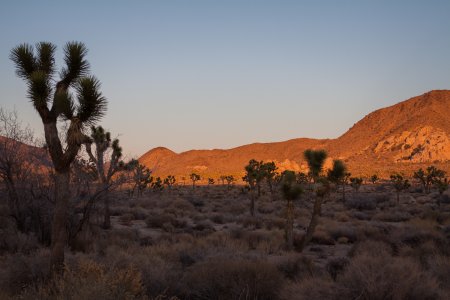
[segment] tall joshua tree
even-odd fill
[[[293,246],[293,241],[294,219],[294,200],[298,199],[303,191],[300,186],[300,185],[296,183],[296,175],[294,171],[286,170],[281,174],[282,180],[282,191],[283,197],[286,201],[286,218],[285,237],[286,245],[288,250],[292,250]]]
[[[122,148],[120,147],[118,139],[111,140],[111,133],[106,131],[100,126],[96,127],[92,125],[91,130],[91,135],[92,141],[95,145],[95,156],[92,151],[90,142],[86,144],[86,150],[90,159],[96,166],[96,171],[102,186],[104,205],[104,218],[103,227],[108,230],[111,227],[109,197],[108,193],[114,175],[125,166],[121,159],[122,155]],[[109,167],[105,170],[105,160],[106,152],[110,149],[112,150],[110,158],[108,159]]]
[[[40,42],[33,46],[29,44],[22,44],[12,49],[9,57],[15,64],[17,76],[27,82],[28,97],[42,119],[47,147],[55,170],[55,207],[53,215],[51,246],[51,266],[56,271],[62,271],[64,262],[64,249],[68,240],[66,224],[68,219],[70,191],[69,187],[70,177],[70,167],[83,143],[90,140],[84,133],[85,128],[97,122],[105,114],[107,101],[100,92],[100,82],[93,76],[89,76],[89,64],[86,59],[87,49],[83,43],[77,42],[68,42],[64,48],[64,67],[60,70],[58,79],[54,78],[56,74],[55,56],[56,46],[47,42]],[[66,137],[62,141],[57,124],[60,119],[67,121],[67,126],[62,135]]]

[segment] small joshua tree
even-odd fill
[[[277,174],[276,170],[278,169],[273,161],[272,162],[268,162],[263,164],[262,167],[267,183],[268,184],[270,193],[273,194],[273,184],[275,177]]]
[[[208,178],[208,185],[214,185],[215,183],[214,179],[212,178]]]
[[[235,182],[235,179],[233,175],[227,175],[225,179],[227,182],[228,189],[230,189],[232,184]]]
[[[255,189],[257,189],[257,196],[260,197],[260,184],[264,177],[264,172],[261,168],[263,162],[261,161],[259,162],[253,159],[248,162],[248,164],[245,168],[246,173],[244,177],[243,176],[243,181],[247,182],[250,190],[250,212],[252,216],[254,216],[255,202]]]
[[[67,227],[70,205],[70,172],[71,166],[83,144],[89,141],[89,137],[84,134],[85,128],[96,123],[105,114],[107,101],[100,91],[100,82],[93,76],[89,76],[89,64],[86,59],[87,49],[83,43],[77,42],[70,42],[65,45],[63,58],[65,66],[61,70],[57,80],[55,58],[56,46],[47,42],[40,42],[33,46],[29,44],[21,44],[11,50],[10,58],[15,65],[17,76],[26,81],[28,90],[27,95],[43,122],[46,145],[54,166],[55,204],[53,214],[50,263],[53,270],[59,272],[63,272],[64,258],[64,251],[68,241]],[[67,126],[62,129],[58,125],[61,120],[66,122]]]
[[[134,184],[132,191],[132,195],[136,189],[138,197],[140,197],[145,189],[149,186],[148,185],[152,183],[153,179],[152,175],[151,177],[152,172],[148,168],[143,165],[142,165],[136,160],[132,160],[129,164],[131,169],[133,173],[132,177]]]
[[[327,177],[329,181],[336,184],[337,185],[342,185],[343,201],[345,201],[345,187],[347,179],[350,175],[347,172],[347,168],[343,161],[341,160],[334,160],[332,169],[328,170],[328,172]]]
[[[407,189],[411,186],[409,182],[409,180],[405,179],[404,178],[402,174],[398,174],[398,173],[390,176],[391,180],[396,191],[397,197],[397,204],[399,204],[400,196],[400,192],[401,192]]]
[[[376,184],[379,180],[379,179],[378,175],[375,174],[370,177],[370,182],[371,180],[372,184]]]
[[[176,180],[175,176],[171,175],[169,175],[164,179],[163,184],[167,186],[169,189],[169,191],[176,182]]]
[[[440,196],[439,197],[437,203],[440,207],[441,199],[443,197],[443,193],[448,189],[449,185],[448,179],[446,178],[440,178],[436,180],[435,180],[434,184],[438,190]]]
[[[322,172],[323,166],[327,157],[328,156],[326,151],[324,150],[315,150],[307,149],[304,153],[304,158],[306,159],[309,169],[309,170],[314,181],[315,183],[319,177],[321,172]]]
[[[302,172],[299,172],[297,175],[297,183],[302,184],[308,184],[310,182],[310,178],[309,177],[306,173]]]
[[[420,168],[416,173],[415,171],[413,176],[414,178],[419,180],[423,187],[426,193],[430,193],[430,190],[433,185],[436,181],[441,179],[445,177],[445,172],[433,166],[429,166],[426,170],[427,171],[424,171]]]
[[[160,177],[156,177],[154,181],[152,183],[151,181],[151,186],[153,190],[158,192],[163,190],[164,188],[162,179]]]
[[[117,139],[111,140],[110,132],[106,132],[101,126],[96,127],[92,125],[91,130],[91,136],[92,142],[95,146],[96,150],[94,155],[91,148],[91,143],[86,143],[85,146],[90,159],[96,166],[97,175],[100,180],[102,186],[101,189],[104,194],[103,196],[104,204],[104,219],[103,226],[105,229],[109,229],[111,225],[110,218],[109,189],[111,188],[113,176],[119,171],[124,168],[125,163],[121,160],[122,154],[122,149],[119,145],[119,140]],[[110,157],[105,161],[107,150],[111,150]],[[106,169],[105,163],[109,161],[109,165]]]
[[[200,180],[201,179],[200,175],[199,175],[195,173],[191,173],[190,176],[191,181],[192,179],[193,189],[195,188],[196,181]]]
[[[359,177],[351,177],[350,180],[350,184],[353,188],[356,191],[354,192],[358,192],[363,182],[363,178]]]
[[[296,177],[295,172],[287,170],[282,173],[281,177],[282,185],[282,191],[283,197],[286,201],[286,217],[285,236],[286,246],[290,251],[293,247],[293,240],[294,218],[294,201],[298,199],[302,192],[301,186],[296,183]]]

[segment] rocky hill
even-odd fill
[[[450,90],[435,90],[391,106],[374,111],[358,122],[344,134],[336,139],[310,139],[302,138],[272,143],[256,143],[225,150],[192,150],[178,154],[166,148],[160,147],[151,150],[144,154],[139,160],[158,175],[164,176],[170,174],[181,176],[187,176],[193,171],[199,173],[205,177],[215,177],[225,174],[241,175],[245,164],[252,158],[267,161],[271,160],[275,161],[280,169],[306,170],[306,163],[303,158],[303,151],[309,148],[326,149],[330,155],[327,165],[331,165],[331,160],[335,158],[345,159],[352,174],[366,176],[376,173],[382,176],[386,176],[393,172],[398,171],[409,173],[418,168],[432,164],[448,170],[450,163]]]

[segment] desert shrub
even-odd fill
[[[1,260],[0,267],[0,290],[11,296],[16,295],[22,291],[26,287],[42,283],[46,279],[50,276],[49,261],[49,255],[48,251],[40,250],[28,256],[19,253],[7,256]]]
[[[380,212],[374,215],[372,219],[377,220],[385,222],[403,222],[408,220],[412,217],[411,216],[408,212],[404,211],[397,210],[393,211],[388,211]]]
[[[243,228],[261,229],[263,225],[263,221],[261,218],[249,216],[246,216],[244,217],[238,221],[238,224],[241,224],[245,227]]]
[[[22,297],[27,298],[31,296],[36,299],[136,299],[142,297],[144,292],[142,284],[141,273],[137,270],[131,267],[119,269],[112,269],[90,260],[80,259],[75,266],[67,267],[63,275],[54,277],[49,283],[25,291]]]
[[[387,242],[378,240],[373,240],[369,239],[361,242],[356,243],[349,252],[349,256],[353,257],[364,254],[374,256],[390,256],[393,254],[393,250],[392,245]]]
[[[134,219],[134,215],[131,213],[126,213],[120,216],[120,221],[122,225],[124,225],[129,226]]]
[[[293,282],[285,286],[281,291],[280,295],[280,299],[285,300],[314,300],[331,299],[335,299],[336,293],[336,289],[335,285],[329,278],[317,277],[307,277],[300,281]]]
[[[237,259],[231,259],[219,258],[221,259],[210,260],[196,264],[190,267],[184,279],[186,285],[185,292],[186,297],[193,299],[215,299],[219,300],[240,299],[277,299],[280,288],[283,280],[282,276],[275,266],[264,261],[252,261]]]
[[[433,255],[428,258],[427,264],[427,268],[430,272],[430,273],[436,277],[443,288],[447,289],[447,291],[450,291],[450,259],[448,256],[438,255]]]
[[[208,234],[214,232],[215,230],[213,224],[208,220],[198,221],[193,227],[193,231],[194,229],[197,233],[198,234],[200,232],[204,234]]]
[[[150,214],[145,220],[146,223],[149,228],[162,228],[165,223],[171,223],[171,222],[173,218],[170,216],[166,214],[160,214],[154,213],[156,214]]]
[[[420,266],[412,260],[405,258],[386,256],[362,254],[353,258],[343,274],[337,278],[337,288],[336,293],[339,299],[366,299],[370,300],[379,299],[438,299],[440,291],[438,282],[431,276],[422,270]]]
[[[133,219],[138,220],[145,220],[148,215],[148,214],[147,210],[146,210],[141,207],[138,207],[131,209],[130,212],[133,216]]]
[[[277,217],[269,217],[265,219],[264,222],[266,229],[270,230],[275,229],[284,229],[286,225],[286,220],[285,218]]]
[[[225,224],[226,222],[224,216],[221,214],[216,213],[214,214],[210,217],[210,220],[217,224]]]
[[[257,249],[258,245],[263,242],[267,242],[270,241],[270,233],[262,231],[252,231],[246,233],[244,238],[248,243],[248,248],[252,250]]]
[[[315,275],[317,272],[315,265],[311,259],[304,256],[298,255],[287,255],[289,256],[282,257],[276,262],[276,266],[279,271],[287,278],[293,280],[298,280],[306,277]]]
[[[257,210],[262,214],[269,214],[273,213],[276,209],[276,207],[275,203],[271,202],[262,202],[261,200],[261,202],[258,206]]]
[[[334,258],[329,261],[326,265],[326,269],[328,273],[329,273],[333,280],[336,280],[337,276],[338,275],[343,272],[345,268],[349,265],[350,262],[348,258],[344,257],[337,257],[339,258]]]
[[[443,204],[449,204],[450,202],[450,195],[448,194],[443,194],[441,198],[440,199],[440,203]]]
[[[335,242],[328,232],[324,231],[325,230],[316,229],[314,233],[313,234],[311,242],[315,244],[326,245],[334,245],[335,243]]]
[[[336,242],[339,238],[343,237],[347,238],[349,242],[355,242],[357,239],[357,233],[355,229],[349,226],[343,225],[338,225],[336,226],[332,226],[334,227],[327,229],[329,230],[329,234]]]
[[[376,209],[377,205],[377,201],[376,201],[375,197],[372,196],[368,194],[363,195],[361,194],[354,194],[345,201],[345,205],[346,207],[351,209],[366,210],[372,210]]]
[[[372,217],[368,214],[364,212],[360,211],[353,211],[352,213],[352,217],[357,219],[360,220],[370,220],[371,218]]]

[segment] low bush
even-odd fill
[[[196,264],[189,268],[185,278],[185,296],[189,299],[215,299],[219,300],[240,299],[277,299],[282,283],[283,279],[281,274],[276,267],[264,261],[252,261],[237,259],[232,259],[218,258],[220,259],[210,260]]]

